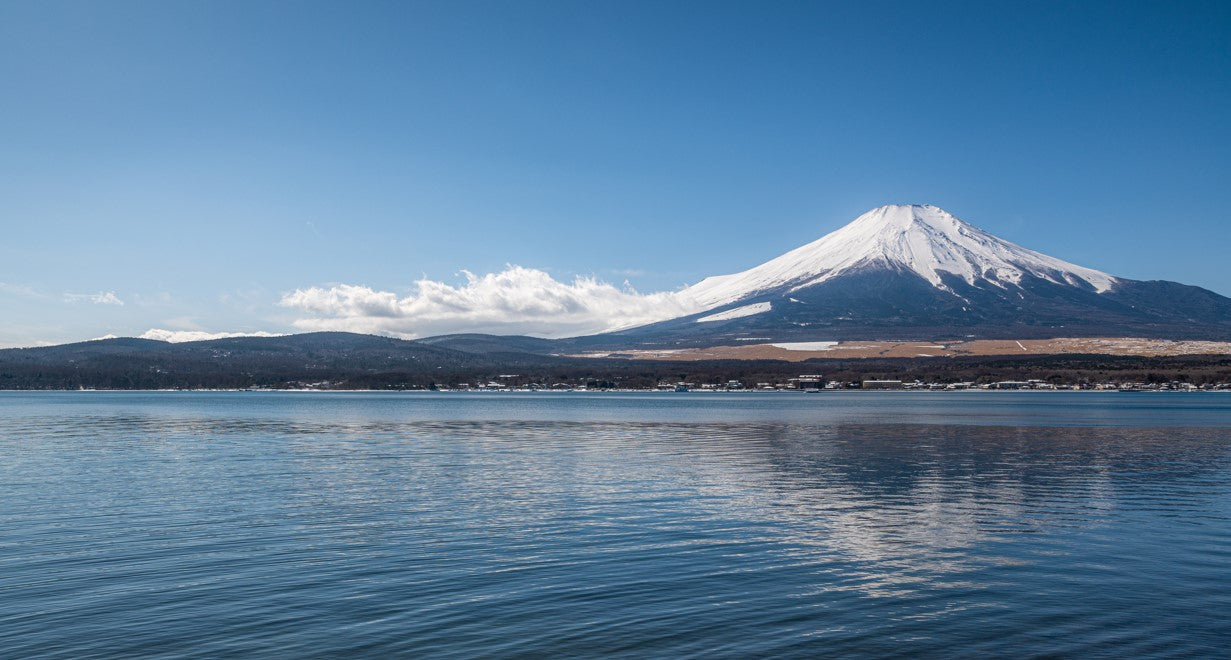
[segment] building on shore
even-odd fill
[[[999,381],[989,385],[989,389],[1006,390],[1013,390],[1034,389],[1034,385],[1030,382],[1024,381]]]
[[[791,378],[788,382],[790,387],[794,389],[809,390],[817,390],[823,387],[825,383],[823,375],[817,374],[801,375],[795,378]]]

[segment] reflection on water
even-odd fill
[[[1224,613],[1230,610],[1231,398],[1035,398],[822,399],[801,396],[734,399],[729,407],[708,397],[634,398],[235,395],[6,395],[0,398],[0,576],[0,647],[13,655],[251,654],[452,655],[540,653],[657,655],[976,654],[1219,654],[1231,641]]]

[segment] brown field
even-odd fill
[[[852,341],[832,342],[804,342],[661,350],[632,350],[578,354],[573,357],[622,357],[635,359],[692,361],[736,359],[801,361],[816,358],[887,358],[1075,354],[1091,354],[1154,357],[1186,355],[1231,355],[1231,342],[1144,339],[1140,338],[1056,338],[1058,339],[982,340],[939,342]]]

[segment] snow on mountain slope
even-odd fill
[[[739,307],[709,315],[696,319],[699,323],[729,320],[754,315],[772,310],[772,304],[767,302],[762,302]]]
[[[1026,275],[1103,293],[1111,289],[1119,280],[1109,274],[1069,263],[1000,239],[959,219],[945,211],[932,205],[889,205],[868,211],[841,229],[743,273],[710,277],[679,293],[705,310],[739,301],[756,294],[782,289],[794,291],[830,280],[845,273],[877,268],[913,272],[939,289],[951,292],[941,273],[956,275],[972,285],[980,281],[1002,288],[1018,285]]]

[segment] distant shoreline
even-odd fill
[[[1093,387],[1071,388],[1022,388],[1018,389],[974,387],[955,389],[917,387],[913,388],[889,389],[837,388],[812,391],[789,389],[691,389],[685,392],[678,392],[662,389],[469,389],[331,389],[260,388],[246,389],[222,388],[170,389],[0,389],[0,396],[10,393],[19,394],[42,393],[101,393],[105,394],[124,393],[166,394],[171,393],[277,393],[336,394],[340,393],[437,395],[476,394],[484,395],[501,394],[625,394],[686,395],[740,395],[763,394],[786,395],[828,395],[850,393],[874,395],[891,394],[905,394],[1020,393],[1041,394],[1098,393],[1231,394],[1231,386],[1225,387],[1184,389]]]
[[[933,389],[977,388],[1001,382],[1006,387],[1086,387],[1147,389],[1231,386],[1231,354],[1192,352],[1224,350],[1214,342],[1117,339],[1021,340],[969,340],[946,342],[788,342],[709,349],[644,347],[627,352],[571,356],[475,347],[468,351],[379,337],[341,333],[317,333],[273,338],[243,338],[176,344],[143,340],[107,340],[48,348],[0,351],[0,390],[114,390],[118,391],[235,390],[345,390],[370,391],[512,389],[566,390],[745,389],[815,389],[827,385],[851,390],[851,385],[899,380],[906,389],[918,383]],[[1186,353],[1181,355],[1100,355],[1111,348],[1127,352],[1146,350]],[[997,355],[971,354],[982,346]],[[1079,353],[1036,353],[1064,349]]]

